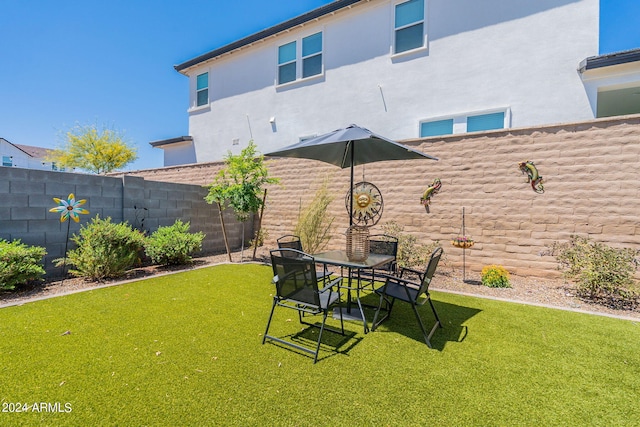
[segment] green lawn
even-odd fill
[[[464,426],[639,425],[640,416],[640,323],[591,315],[442,293],[432,294],[445,327],[435,332],[432,351],[423,342],[409,306],[397,304],[393,317],[375,332],[363,336],[360,324],[348,323],[348,338],[325,332],[323,349],[316,366],[309,356],[271,343],[260,344],[272,301],[271,268],[248,264],[216,266],[17,306],[0,309],[0,356],[2,409],[0,425],[81,425],[85,426],[282,425],[290,426],[431,425]],[[274,320],[271,333],[281,336],[300,331],[295,312],[280,311]],[[15,413],[16,403],[27,403],[29,412]],[[429,306],[422,306],[423,318],[431,319]]]

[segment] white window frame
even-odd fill
[[[448,135],[453,135],[467,133],[467,122],[469,117],[477,116],[496,113],[504,113],[504,121],[503,128],[475,132],[487,132],[503,130],[511,128],[511,111],[510,107],[505,107],[501,108],[474,111],[462,114],[441,116],[420,120],[418,124],[418,138],[429,138],[444,137]],[[452,134],[446,134],[430,136],[421,136],[422,123],[435,122],[445,120],[449,120],[453,119],[453,130]]]
[[[391,27],[392,31],[392,37],[391,54],[392,58],[400,57],[422,51],[427,50],[428,42],[427,34],[428,32],[427,26],[428,0],[423,0],[423,16],[421,21],[415,21],[407,25],[396,28],[395,24],[397,7],[398,6],[411,0],[396,0],[392,2],[392,6],[393,6]],[[418,47],[400,52],[396,52],[396,35],[397,31],[416,25],[420,24],[421,22],[423,26],[422,45]]]
[[[7,167],[12,167],[13,165],[13,156],[4,156],[3,154],[2,159],[2,166]]]
[[[296,38],[292,38],[280,43],[278,43],[275,49],[276,66],[275,83],[276,87],[283,87],[320,78],[324,76],[325,70],[325,33],[324,28],[308,32]],[[320,33],[322,46],[319,52],[315,52],[306,56],[302,56],[303,48],[303,39],[312,36]],[[321,72],[307,77],[303,77],[303,64],[305,59],[311,58],[318,55],[321,56]],[[289,61],[282,64],[279,63],[279,48],[293,42],[296,42],[296,51],[295,60]],[[281,66],[293,63],[294,61],[296,65],[296,77],[294,80],[282,83],[279,82],[279,71]]]
[[[210,74],[208,70],[203,72],[196,75],[195,78],[195,95],[194,104],[195,108],[202,108],[208,106],[210,102],[209,92],[210,82]],[[206,87],[198,89],[198,77],[207,74],[207,83]],[[207,92],[207,100],[205,103],[201,104],[198,103],[199,98],[199,94],[206,90]]]

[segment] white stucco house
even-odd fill
[[[626,76],[612,79],[606,70],[619,64],[604,65],[598,54],[599,26],[599,0],[455,0],[338,0],[175,66],[190,81],[189,136],[150,143],[165,150],[165,166],[222,159],[227,152],[238,153],[252,138],[263,153],[354,123],[395,140],[585,120],[598,117],[600,86],[633,92],[633,81],[640,82],[640,59],[624,64],[636,72],[619,71]]]
[[[50,170],[58,170],[57,165],[53,162],[46,160],[46,157],[52,150],[46,148],[12,143],[4,138],[0,138],[0,166],[5,167],[18,167],[27,169]]]

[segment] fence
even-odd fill
[[[403,142],[438,158],[439,162],[423,160],[383,162],[356,167],[356,176],[372,182],[381,190],[384,200],[384,211],[381,221],[372,232],[379,232],[382,224],[393,220],[421,242],[439,241],[445,248],[448,263],[455,266],[462,265],[462,250],[448,243],[460,232],[463,206],[466,213],[466,231],[477,243],[466,252],[467,271],[478,273],[485,264],[502,264],[514,274],[539,276],[558,275],[556,260],[546,252],[553,241],[566,241],[573,233],[615,246],[640,247],[640,186],[637,181],[640,168],[640,114],[575,123],[438,137]],[[268,161],[271,176],[281,178],[281,185],[270,186],[263,224],[269,235],[265,245],[275,246],[275,238],[292,231],[297,221],[299,210],[308,204],[325,178],[329,179],[330,191],[336,197],[329,208],[336,219],[330,248],[344,248],[348,218],[343,198],[348,189],[349,172],[317,161],[283,158]],[[132,174],[156,180],[203,184],[222,166],[219,162],[139,171]],[[518,163],[533,160],[544,180],[545,193],[534,192],[518,168]],[[420,203],[420,197],[435,177],[442,180],[442,190],[432,198],[429,214]]]
[[[90,215],[81,215],[80,225],[71,221],[71,233],[78,231],[81,225],[97,215],[102,218],[111,217],[114,222],[126,221],[136,228],[151,233],[160,226],[172,225],[177,218],[191,223],[191,231],[203,231],[206,235],[203,245],[203,253],[223,252],[225,249],[217,205],[208,205],[204,200],[207,190],[200,185],[151,181],[135,176],[112,177],[73,173],[32,170],[13,167],[0,167],[0,238],[8,240],[19,239],[26,244],[46,247],[45,268],[50,275],[56,273],[52,260],[63,256],[66,241],[67,223],[60,223],[60,214],[48,212],[55,204],[53,197],[66,199],[71,192],[79,199],[86,199],[87,203],[83,206],[90,211]],[[231,248],[241,247],[243,226],[235,218],[232,211],[224,210],[223,215]],[[251,235],[253,230],[250,221],[245,229],[245,242]]]

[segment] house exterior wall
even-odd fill
[[[2,167],[2,159],[4,156],[11,157],[12,167],[16,167],[40,170],[52,170],[52,163],[46,161],[42,158],[36,158],[32,157],[4,139],[0,137],[0,167]]]
[[[189,141],[184,143],[167,145],[166,147],[162,147],[164,151],[164,166],[171,166],[175,165],[195,163],[196,161],[195,151],[193,142]]]
[[[577,69],[581,59],[598,54],[598,0],[548,0],[542,1],[460,0],[453,2],[426,1],[427,39],[426,48],[408,54],[392,55],[394,0],[372,0],[340,11],[186,70],[191,82],[190,135],[194,138],[196,161],[201,162],[220,160],[229,151],[236,154],[253,138],[263,153],[297,142],[302,137],[321,134],[354,122],[393,139],[419,138],[419,121],[500,110],[507,113],[507,128],[587,120],[594,117],[589,98]],[[276,82],[278,46],[320,31],[323,35],[323,75],[279,86]],[[209,73],[209,105],[195,108],[195,78],[204,71]]]
[[[463,250],[452,246],[448,242],[460,233],[463,207],[466,213],[466,233],[476,240],[475,246],[466,252],[466,266],[469,277],[477,278],[483,265],[502,264],[513,274],[537,276],[559,275],[555,258],[547,254],[548,247],[556,241],[567,241],[573,233],[618,247],[640,248],[640,189],[636,172],[640,169],[640,114],[606,119],[405,141],[410,146],[437,157],[440,161],[422,160],[383,162],[356,167],[356,180],[363,175],[380,189],[384,200],[383,217],[370,233],[380,232],[383,224],[394,221],[423,244],[438,240],[445,249],[446,265],[461,267]],[[345,248],[344,233],[349,224],[343,198],[348,189],[349,171],[317,161],[287,158],[268,160],[270,175],[281,179],[281,184],[270,186],[262,225],[268,233],[267,246],[275,248],[277,238],[294,230],[300,208],[308,205],[324,179],[328,178],[330,192],[335,198],[329,210],[335,218],[330,249]],[[146,179],[207,184],[224,164],[211,163],[136,172]],[[533,160],[544,180],[545,193],[535,193],[519,170],[518,162]],[[420,203],[420,196],[435,178],[441,178],[442,190],[432,198],[429,214]]]

